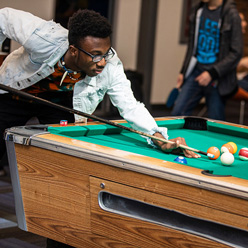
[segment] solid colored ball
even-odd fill
[[[232,145],[227,143],[228,144],[224,144],[221,148],[221,153],[229,152],[233,154],[234,153],[234,149]]]
[[[232,146],[234,150],[233,154],[237,152],[238,149],[236,144],[233,142],[228,142],[227,144],[233,145]]]
[[[173,160],[176,162],[184,164],[187,164],[187,160],[182,156],[180,156],[175,159]]]
[[[213,146],[213,147],[208,148],[207,152],[209,155],[209,153],[214,155],[214,157],[213,158],[208,156],[210,158],[208,159],[215,160],[220,156],[220,152],[218,148]]]
[[[233,164],[234,160],[234,157],[232,153],[228,152],[224,152],[221,156],[220,159],[222,164],[225,165],[229,166],[229,165]]]
[[[248,160],[248,148],[242,148],[239,150],[239,154],[238,154],[240,159],[243,160]]]

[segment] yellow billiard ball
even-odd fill
[[[237,152],[238,149],[236,144],[233,142],[229,142],[226,144],[230,144],[233,148],[234,149],[233,154]]]

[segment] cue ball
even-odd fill
[[[213,158],[211,157],[208,158],[212,160],[217,160],[215,159],[219,158],[220,154],[220,152],[218,148],[216,147],[209,147],[207,151],[207,153],[213,154],[214,156]]]
[[[234,160],[234,157],[232,153],[228,152],[224,152],[221,156],[220,159],[222,164],[225,165],[229,165],[233,164]]]
[[[180,156],[175,159],[173,160],[176,162],[184,164],[187,164],[187,160],[182,156]]]
[[[248,148],[244,147],[246,148],[242,148],[239,150],[239,154],[238,154],[240,159],[243,160],[248,160]]]
[[[227,143],[225,144],[221,147],[221,153],[229,152],[233,154],[234,153],[234,149],[232,145]]]

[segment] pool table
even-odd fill
[[[187,165],[174,161],[178,155],[165,153],[147,144],[146,139],[135,133],[98,122],[90,122],[86,124],[71,124],[67,126],[53,125],[35,125],[10,128],[6,130],[5,136],[15,201],[18,225],[21,229],[77,247],[136,247],[180,247],[248,247],[248,161],[239,160],[238,153],[234,154],[235,160],[231,166],[221,165],[220,158],[212,160],[202,154],[199,159],[187,158]],[[211,146],[216,146],[220,149],[222,145],[230,141],[235,142],[239,149],[248,146],[248,127],[241,125],[202,118],[188,117],[167,117],[155,119],[159,126],[168,127],[169,139],[180,136],[185,138],[188,146],[205,151]],[[129,126],[125,121],[115,121],[122,125]]]

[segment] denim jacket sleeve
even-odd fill
[[[37,82],[51,74],[54,70],[53,66],[66,51],[68,48],[68,30],[62,27],[58,24],[52,21],[47,21],[26,12],[9,8],[0,9],[0,44],[7,38],[17,41],[21,46],[20,48],[12,52],[5,60],[0,69],[0,82],[17,89],[23,89]],[[4,93],[1,90],[0,93]]]
[[[31,14],[30,13],[10,8],[4,8],[0,9],[0,42],[2,43],[7,37],[17,42],[22,45],[24,45],[26,40],[28,40],[28,39],[34,31],[44,20]]]

